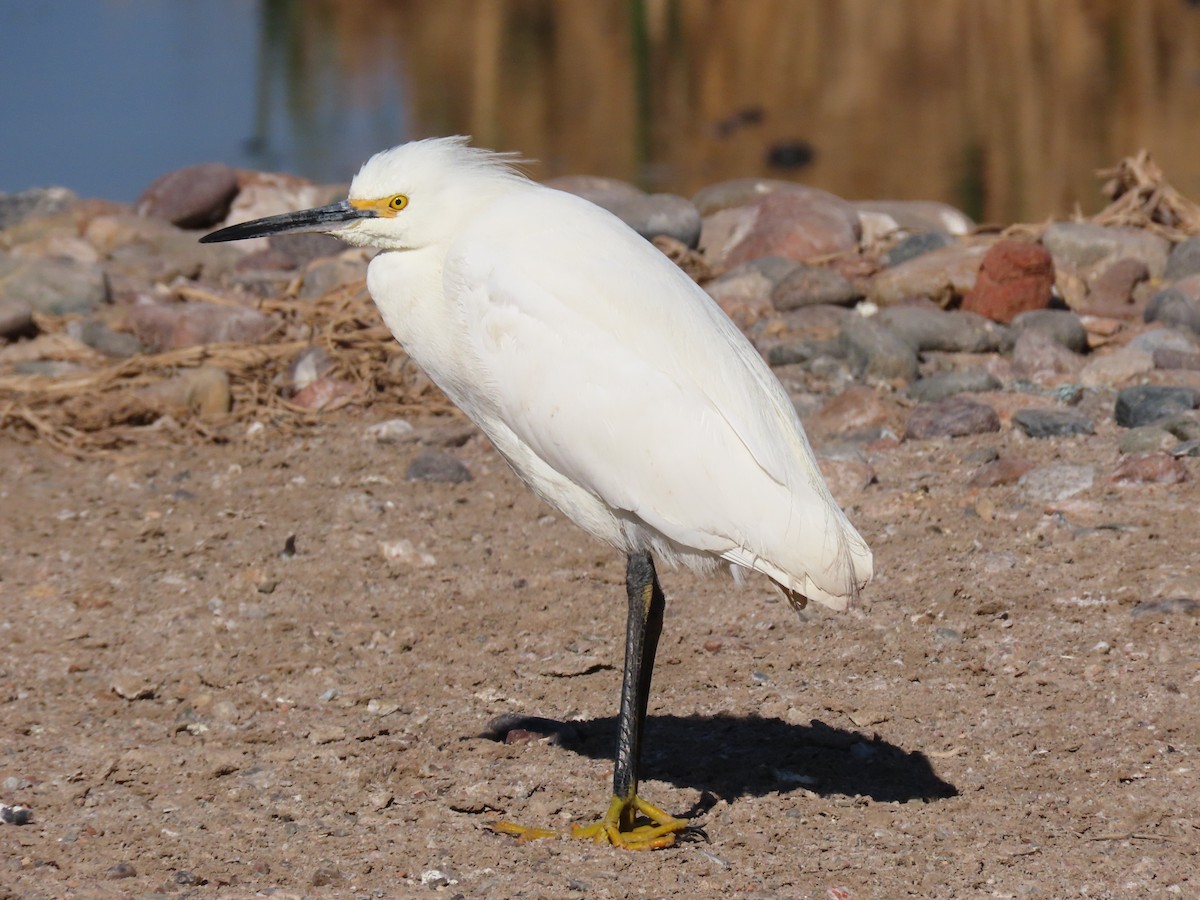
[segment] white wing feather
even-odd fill
[[[452,397],[473,417],[532,486],[584,526],[628,550],[643,527],[684,558],[708,554],[764,572],[786,588],[841,609],[871,575],[871,553],[827,491],[790,400],[751,345],[711,299],[651,245],[600,209],[567,194],[532,186],[485,211],[451,246],[444,259],[443,282],[448,302],[455,305],[477,383],[457,385]],[[615,518],[618,534],[597,521],[603,514],[568,485],[583,489]]]

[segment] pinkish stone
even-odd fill
[[[136,209],[139,215],[166,220],[180,228],[199,228],[212,225],[220,221],[228,214],[231,202],[238,192],[238,180],[236,170],[224,163],[204,163],[173,171],[159,177],[147,187],[137,202]]]
[[[1002,240],[993,245],[984,256],[974,287],[963,299],[962,308],[985,316],[995,321],[1007,324],[1017,315],[1027,311],[1046,308],[1050,302],[1055,281],[1053,260],[1049,252],[1039,244],[1013,240]]]
[[[778,256],[802,262],[856,248],[861,233],[858,215],[850,204],[840,198],[819,189],[797,186],[770,193],[752,205],[753,217],[743,234],[736,233],[723,256],[724,264],[731,267],[750,260],[768,256]]]
[[[185,303],[154,303],[131,306],[127,315],[128,326],[143,343],[165,351],[209,343],[255,343],[271,332],[276,325],[275,320],[253,309],[195,301]]]

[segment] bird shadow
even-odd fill
[[[726,800],[806,789],[820,795],[864,796],[878,802],[928,801],[958,796],[957,788],[937,775],[929,759],[920,751],[907,751],[879,737],[830,726],[818,720],[802,726],[755,715],[722,714],[711,716],[654,715],[646,718],[641,778],[660,780]],[[482,737],[508,742],[543,738],[590,759],[612,759],[617,733],[616,716],[567,723],[533,716],[509,715],[494,719]]]

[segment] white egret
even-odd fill
[[[514,169],[511,156],[469,146],[463,137],[415,141],[377,154],[356,174],[345,202],[231,226],[201,239],[223,241],[314,230],[381,251],[370,263],[366,284],[386,323],[405,350],[482,431],[530,488],[584,529],[627,555],[628,619],[612,799],[600,822],[572,833],[634,849],[668,846],[686,825],[637,795],[641,737],[664,605],[653,558],[706,570],[720,563],[757,570],[775,581],[798,607],[808,599],[842,610],[872,576],[872,553],[828,492],[790,398],[753,347],[710,297],[649,243],[607,211],[572,195],[536,184]],[[500,823],[500,829],[532,838],[552,833]]]

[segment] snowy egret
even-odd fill
[[[359,171],[344,202],[230,226],[201,239],[207,243],[314,230],[381,251],[370,263],[366,284],[386,323],[405,350],[478,427],[530,488],[587,531],[626,554],[628,619],[611,803],[599,822],[572,833],[636,850],[668,846],[687,825],[637,795],[641,739],[664,604],[653,558],[706,570],[720,564],[757,570],[775,581],[798,608],[809,599],[843,610],[872,576],[872,554],[829,493],[790,398],[754,348],[712,299],[654,247],[614,216],[581,198],[536,184],[515,169],[511,156],[469,146],[466,137],[414,141],[374,155]],[[530,838],[552,833],[501,823],[498,829]]]

